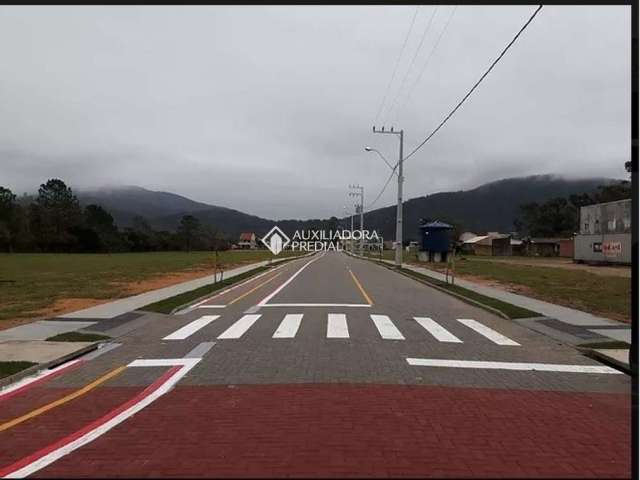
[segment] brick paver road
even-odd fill
[[[113,341],[121,345],[81,362],[62,374],[0,397],[0,475],[66,477],[194,476],[198,477],[261,476],[580,477],[630,477],[630,379],[545,336],[481,310],[382,267],[336,252],[294,260],[173,316],[150,314],[130,320],[129,332]],[[123,326],[104,325],[122,332]]]

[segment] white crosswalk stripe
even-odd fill
[[[432,319],[428,317],[413,317],[417,322],[440,342],[457,343],[464,343],[460,339],[451,333]]]
[[[273,335],[273,338],[294,338],[300,326],[303,314],[287,314],[282,321],[277,329]]]
[[[505,346],[519,346],[520,344],[496,331],[473,319],[457,319],[457,321],[470,328],[483,337],[498,345]],[[417,317],[413,319],[436,340],[445,343],[464,343],[463,341],[430,317]],[[271,337],[275,339],[293,339],[298,335],[304,315],[303,313],[285,314]],[[383,340],[406,340],[405,336],[389,316],[380,314],[369,314],[378,333]],[[328,313],[326,319],[326,338],[334,339],[349,339],[350,335],[346,313]],[[221,339],[237,339],[242,337],[256,322],[263,315],[259,314],[245,314],[216,338]],[[204,316],[188,324],[164,338],[166,340],[174,340],[187,338],[220,316],[215,316]],[[422,341],[424,337],[416,337],[415,339]]]
[[[207,325],[218,318],[219,318],[219,315],[205,315],[191,322],[179,329],[168,335],[163,338],[163,340],[182,340],[187,338],[194,333]]]
[[[249,314],[242,317],[221,334],[216,338],[221,339],[237,339],[241,337],[261,316],[261,314]]]
[[[458,319],[459,322],[474,330],[481,335],[485,337],[495,343],[499,345],[508,346],[519,346],[520,344],[492,329],[475,320],[471,319]]]
[[[328,314],[327,329],[327,338],[349,338],[349,333],[347,324],[346,315],[342,314],[332,313]]]
[[[405,340],[405,338],[388,316],[384,315],[376,315],[372,314],[370,316],[379,332],[381,337],[384,339],[399,340]]]

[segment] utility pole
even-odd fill
[[[404,179],[403,174],[403,130],[395,131],[393,127],[389,130],[385,131],[385,127],[378,129],[373,125],[373,133],[398,135],[400,140],[399,145],[399,157],[397,166],[398,170],[397,175],[398,179],[397,198],[396,227],[395,258],[395,265],[398,269],[402,267],[402,253],[403,248],[402,244],[403,230],[403,199],[403,183]]]
[[[356,205],[356,211],[360,210],[359,211],[360,215],[360,255],[363,255],[363,251],[364,239],[363,237],[364,233],[364,187],[357,185],[349,185],[349,187],[352,191],[349,192],[349,196],[356,197],[360,197],[360,206]],[[352,235],[353,237],[353,230]]]

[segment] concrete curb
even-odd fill
[[[621,371],[631,376],[632,372],[631,366],[627,363],[618,360],[598,350],[602,349],[582,348],[578,346],[578,350],[582,352],[583,354],[611,367]]]
[[[103,343],[108,343],[111,339],[107,340],[101,340],[82,348],[50,361],[44,363],[40,363],[27,368],[7,377],[0,379],[0,388],[4,387],[40,371],[52,368],[69,361],[84,355],[95,350]]]

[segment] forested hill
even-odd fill
[[[406,239],[414,239],[417,235],[417,226],[420,218],[439,219],[455,223],[460,229],[479,232],[492,231],[508,232],[514,229],[513,223],[519,214],[519,205],[531,202],[541,202],[556,197],[566,197],[572,194],[589,193],[595,191],[599,185],[609,184],[617,180],[602,178],[570,179],[549,175],[534,176],[505,179],[485,184],[471,190],[439,193],[407,200],[404,204],[404,235]],[[329,228],[335,225],[335,219],[297,220],[293,219],[277,222],[228,208],[200,203],[172,193],[151,191],[138,187],[125,187],[89,192],[82,192],[79,196],[82,203],[97,203],[110,210],[119,226],[128,226],[135,215],[144,216],[154,228],[174,230],[184,214],[194,215],[203,224],[212,226],[233,238],[243,231],[251,231],[262,235],[277,223],[287,232],[305,228]],[[383,236],[390,239],[395,236],[395,205],[370,211],[365,214],[365,227],[382,232]]]

